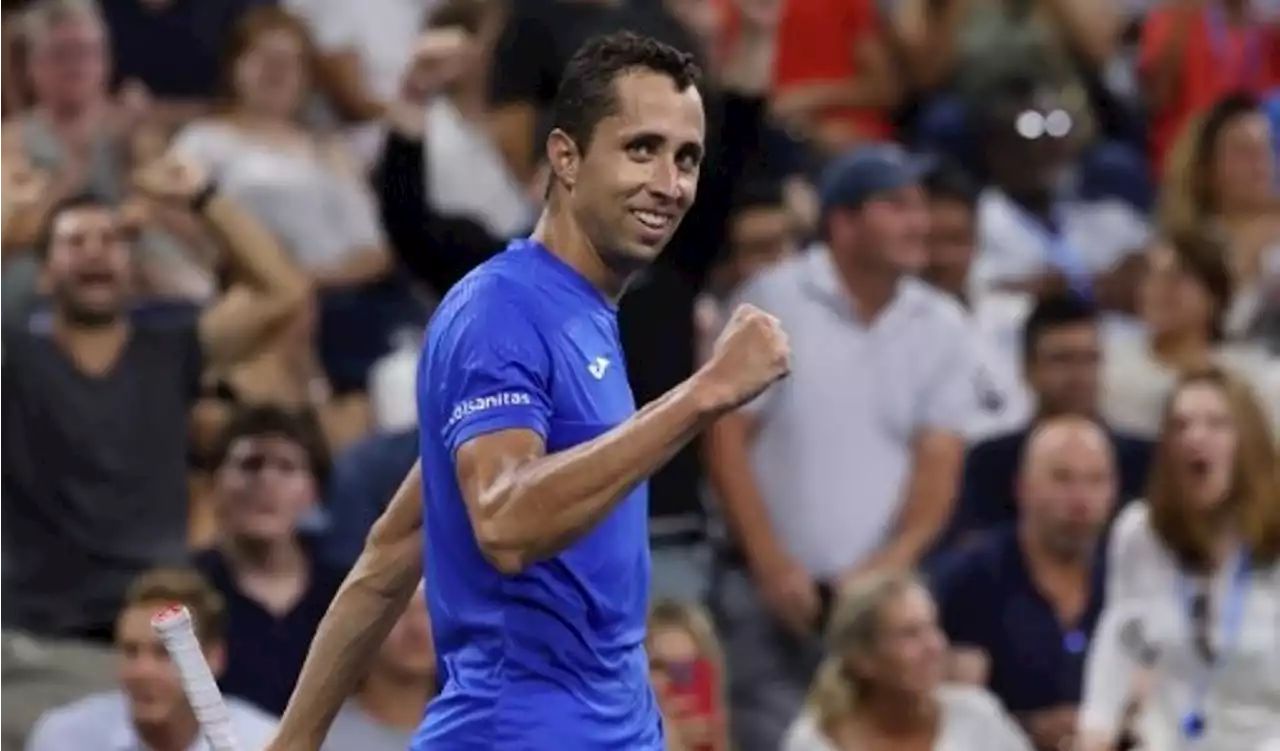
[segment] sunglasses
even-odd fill
[[[1022,111],[1014,121],[1014,127],[1017,134],[1022,138],[1029,141],[1034,141],[1046,138],[1053,139],[1060,139],[1068,137],[1073,129],[1074,123],[1070,114],[1064,109],[1058,108],[1046,111],[1031,109]]]

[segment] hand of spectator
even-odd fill
[[[1068,705],[1028,713],[1025,718],[1025,725],[1035,747],[1045,749],[1069,749],[1074,747],[1074,740],[1077,718],[1077,707]]]
[[[430,30],[419,37],[401,81],[400,97],[403,101],[421,106],[442,89],[455,81],[465,71],[471,51],[471,40],[468,34],[458,29],[446,28]]]
[[[38,204],[54,180],[49,174],[33,167],[24,160],[13,158],[5,158],[0,169],[0,184],[4,188],[0,193],[0,200],[2,220],[7,228],[9,219],[15,214]]]
[[[185,204],[191,201],[208,185],[209,177],[207,172],[198,164],[173,154],[168,154],[135,171],[133,175],[134,184],[145,197],[159,201]]]
[[[821,603],[816,582],[804,568],[792,559],[778,560],[754,567],[754,577],[760,593],[767,607],[776,620],[799,638],[809,638],[814,632],[821,609]]]
[[[820,96],[821,92],[817,87],[805,86],[779,95],[770,101],[770,113],[775,120],[789,132],[796,136],[805,136],[812,131],[816,119],[825,103]]]

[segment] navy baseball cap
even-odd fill
[[[825,168],[820,178],[819,193],[823,215],[836,208],[854,208],[882,193],[900,188],[919,184],[935,164],[935,160],[929,157],[911,154],[898,145],[889,142],[856,147],[838,157]]]

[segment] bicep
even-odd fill
[[[517,428],[480,435],[467,441],[460,446],[455,456],[455,470],[458,484],[472,522],[476,524],[488,519],[495,507],[494,502],[504,489],[512,486],[521,467],[545,455],[545,442],[543,436],[533,430]]]

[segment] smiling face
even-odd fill
[[[622,73],[613,80],[614,106],[612,113],[598,121],[585,146],[580,146],[568,134],[557,130],[549,136],[548,155],[560,183],[567,189],[568,207],[607,266],[619,272],[630,273],[651,263],[668,243],[695,198],[704,147],[705,127],[702,99],[695,86],[679,89],[672,78],[662,73],[643,69]]]

